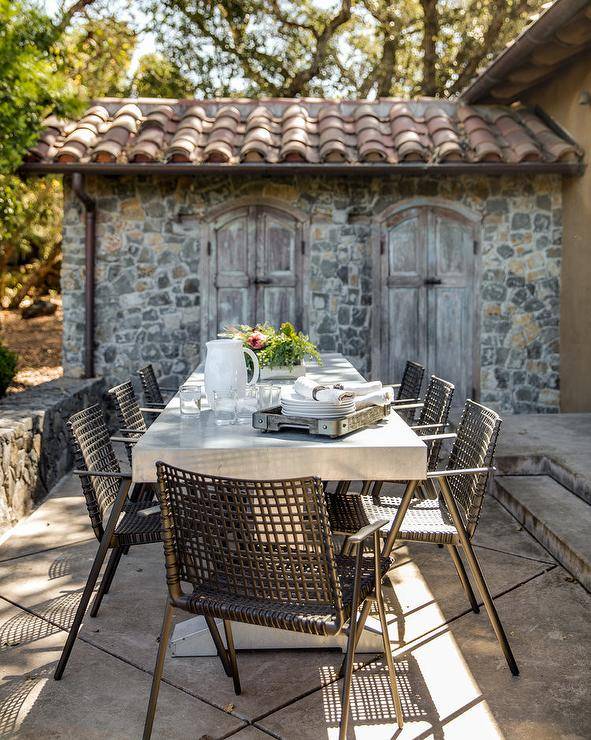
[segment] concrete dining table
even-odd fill
[[[132,479],[137,482],[156,482],[156,460],[204,474],[235,477],[246,479],[284,479],[314,475],[326,481],[418,481],[427,478],[427,446],[394,411],[381,422],[339,438],[320,437],[300,431],[262,432],[247,424],[220,426],[215,424],[213,413],[204,402],[200,415],[180,414],[180,401],[177,393],[133,448]],[[234,640],[238,649],[259,649],[343,647],[344,637],[317,637],[237,623],[234,627]],[[177,656],[215,655],[215,646],[202,617],[192,617],[177,625],[171,640],[171,653]],[[322,365],[307,366],[306,375],[322,385],[365,380],[348,360],[338,353],[322,354]],[[382,650],[379,636],[366,631],[359,645],[359,651]],[[188,381],[203,382],[203,374],[195,370]]]

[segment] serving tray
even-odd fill
[[[313,435],[327,436],[334,438],[343,436],[376,423],[390,414],[390,406],[371,406],[348,415],[334,419],[318,419],[306,417],[296,417],[283,414],[280,406],[255,412],[252,417],[252,424],[254,428],[265,432],[279,432],[283,430],[300,430]]]

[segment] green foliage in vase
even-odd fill
[[[298,330],[289,322],[283,322],[278,330],[269,323],[259,324],[253,327],[247,325],[229,326],[219,336],[238,340],[256,352],[261,366],[270,368],[283,367],[291,368],[302,363],[305,358],[316,360],[319,364],[323,364],[319,353],[316,347],[304,333]]]
[[[16,372],[18,358],[16,354],[2,345],[0,343],[0,398],[5,395],[7,389],[15,376]]]

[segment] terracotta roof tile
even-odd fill
[[[53,116],[48,119],[37,143],[29,152],[28,161],[71,163],[78,162],[183,162],[196,164],[256,162],[278,164],[284,162],[321,163],[388,163],[394,165],[416,162],[433,163],[462,162],[476,165],[481,162],[513,163],[571,161],[581,157],[581,151],[534,112],[524,109],[468,105],[440,100],[399,101],[388,99],[373,101],[333,101],[309,99],[288,100],[282,99],[189,102],[185,101],[121,101],[106,99],[89,108],[78,121],[64,122]]]

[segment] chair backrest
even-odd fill
[[[74,449],[75,462],[77,469],[119,473],[120,469],[115,452],[112,446],[109,433],[102,410],[99,405],[93,405],[71,416],[66,423],[70,431]],[[80,480],[93,530],[100,541],[103,534],[103,517],[116,498],[120,483],[118,478],[86,476],[81,474]]]
[[[216,593],[269,602],[315,606],[330,606],[342,621],[342,595],[337,574],[331,531],[321,482],[316,477],[283,481],[250,481],[201,475],[157,462],[163,526],[163,539],[167,565],[167,581],[173,597],[180,580]]]
[[[469,399],[465,404],[461,420],[457,429],[457,435],[452,448],[447,465],[447,470],[487,467],[491,466],[502,420],[496,412]],[[455,501],[464,517],[469,536],[473,534],[479,519],[489,476],[489,472],[480,474],[451,476],[446,479]]]
[[[131,430],[137,430],[139,434],[143,433],[147,428],[140,406],[131,381],[127,381],[110,389],[108,392],[112,397],[114,401],[118,421],[121,428]],[[131,465],[132,457],[133,443],[126,443],[125,445],[128,458]]]
[[[449,413],[455,385],[432,374],[424,400],[424,404],[419,417],[418,425],[441,425],[440,427],[425,431],[426,434],[432,434],[443,433],[449,417]],[[430,442],[427,464],[429,470],[433,470],[439,458],[442,443],[441,439]]]
[[[161,390],[154,371],[152,364],[149,364],[144,367],[139,369],[138,372],[141,382],[146,402],[149,404],[155,404],[160,405],[164,403],[164,401]]]
[[[419,397],[425,370],[424,366],[418,363],[411,361],[407,361],[400,385],[398,390],[397,399],[418,399]]]

